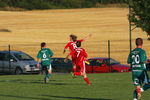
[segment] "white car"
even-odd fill
[[[37,61],[35,61],[32,57],[25,53],[18,51],[0,51],[0,73],[11,73],[15,74],[19,75],[17,74],[30,73],[39,73],[40,71],[39,67],[38,69],[36,65],[37,65]]]

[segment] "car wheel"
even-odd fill
[[[22,70],[20,68],[16,68],[15,73],[17,75],[18,75],[22,74]]]

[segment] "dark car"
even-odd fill
[[[53,72],[71,72],[72,70],[72,62],[69,58],[66,63],[65,61],[64,63],[64,59],[66,58],[51,58],[51,63],[53,70]]]
[[[130,66],[122,64],[121,64],[117,61],[111,58],[109,60],[109,58],[95,57],[97,58],[92,58],[88,59],[88,62],[91,64],[87,65],[86,63],[86,72],[89,73],[101,73],[116,72],[129,72],[130,70]]]
[[[20,51],[0,51],[0,72],[3,73],[12,73],[16,74],[29,73],[39,73],[40,69],[36,67],[37,63],[37,61],[35,61],[32,57],[25,53]]]

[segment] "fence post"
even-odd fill
[[[10,50],[11,52],[10,45],[8,45],[9,55],[9,73],[11,70],[10,71],[11,67],[11,63],[10,59],[11,55]]]
[[[109,72],[111,72],[110,61],[111,55],[110,48],[111,50],[110,45],[110,40],[108,40],[108,60],[109,58],[108,64],[109,68]]]

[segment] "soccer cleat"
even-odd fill
[[[137,100],[135,97],[133,100]]]
[[[86,84],[89,86],[91,86],[91,84]]]
[[[84,62],[88,65],[91,64],[87,61]]]
[[[143,88],[140,88],[142,93],[143,92],[144,92]]]

